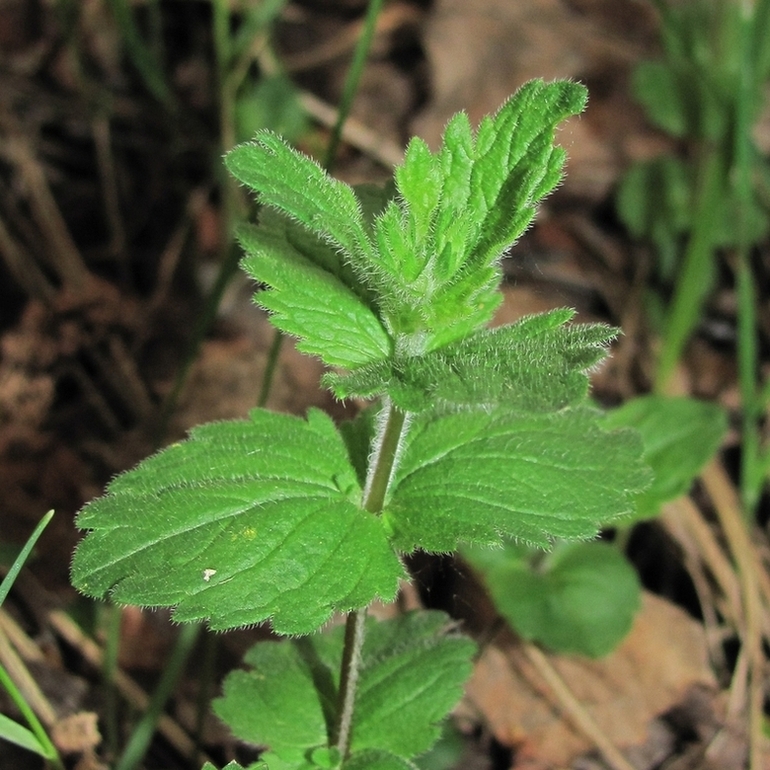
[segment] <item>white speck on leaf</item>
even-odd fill
[[[212,576],[216,574],[217,570],[208,568],[204,569],[202,574],[204,582],[209,582]]]

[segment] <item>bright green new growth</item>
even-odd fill
[[[319,356],[325,363],[350,369],[398,356],[417,356],[461,339],[487,324],[500,303],[498,259],[533,220],[537,203],[559,183],[565,153],[552,145],[556,124],[584,109],[586,90],[575,83],[531,81],[512,97],[494,117],[484,118],[474,138],[467,116],[460,112],[448,124],[441,149],[434,155],[420,139],[411,140],[403,164],[395,171],[396,196],[369,222],[353,189],[337,181],[270,132],[261,132],[254,141],[236,148],[226,156],[227,167],[241,181],[258,192],[260,202],[285,214],[291,221],[283,226],[270,218],[269,226],[242,230],[240,237],[248,256],[243,265],[249,273],[272,288],[258,299],[281,329],[300,338],[299,348]],[[293,239],[294,222],[316,236],[317,241]],[[300,313],[296,305],[298,295],[304,300]],[[343,386],[340,397],[351,395]],[[367,395],[374,388],[367,380]]]
[[[414,550],[451,551],[464,542],[493,546],[508,537],[547,547],[554,537],[591,538],[603,523],[634,512],[634,497],[649,481],[634,431],[602,429],[599,413],[585,406],[589,371],[603,359],[616,331],[601,324],[569,325],[573,312],[559,309],[492,330],[485,329],[500,301],[498,258],[532,221],[537,203],[559,182],[565,153],[552,145],[556,125],[584,108],[586,91],[574,82],[528,83],[474,134],[464,114],[451,119],[437,154],[413,139],[395,176],[395,198],[369,188],[353,191],[268,131],[230,152],[225,162],[238,179],[256,191],[263,206],[259,225],[241,228],[245,270],[268,287],[256,296],[276,327],[298,339],[298,347],[336,368],[323,381],[339,397],[382,397],[382,403],[339,427],[315,409],[303,419],[255,409],[246,420],[207,425],[113,481],[105,495],[80,513],[77,525],[90,531],[74,555],[72,582],[88,595],[150,606],[174,606],[176,620],[205,620],[219,630],[270,620],[277,633],[299,635],[314,632],[336,612],[359,611],[378,597],[390,601],[405,574],[400,557]],[[332,767],[398,770],[413,768],[410,758],[429,748],[438,733],[434,727],[456,699],[471,656],[470,644],[445,633],[439,615],[412,616],[369,629],[360,662],[355,647],[363,615],[350,615],[343,655],[337,633],[253,650],[254,673],[232,675],[218,710],[243,738],[269,744],[270,770]],[[414,716],[395,726],[399,711]],[[354,673],[361,673],[357,700]]]

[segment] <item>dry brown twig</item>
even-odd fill
[[[742,645],[731,688],[731,711],[735,718],[745,713],[748,718],[749,740],[749,766],[751,770],[764,770],[763,706],[765,661],[762,645],[763,627],[767,627],[770,595],[768,589],[769,581],[752,542],[737,492],[719,461],[712,460],[701,475],[701,480],[710,497],[737,569],[741,589],[742,623],[738,629]]]
[[[14,117],[6,109],[0,112],[0,127],[6,132],[2,150],[3,154],[16,168],[27,192],[30,207],[38,227],[45,236],[48,249],[50,267],[64,285],[74,292],[82,293],[88,285],[91,275],[72,237],[54,197],[42,166],[35,154],[28,139]]]

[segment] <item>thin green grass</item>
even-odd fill
[[[0,714],[0,739],[4,739],[40,755],[50,762],[58,770],[64,770],[64,766],[56,748],[50,739],[44,727],[3,665],[0,663],[0,682],[28,724],[29,729],[5,716]],[[40,521],[20,552],[0,585],[0,606],[3,603],[23,566],[29,557],[35,545],[55,513],[52,509]]]

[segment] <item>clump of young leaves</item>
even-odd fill
[[[312,409],[305,419],[254,409],[247,420],[206,425],[112,482],[106,495],[85,507],[77,523],[89,533],[74,555],[73,583],[88,595],[150,606],[173,606],[177,621],[207,620],[212,628],[226,629],[270,620],[275,632],[292,636],[311,634],[337,612],[359,611],[376,598],[391,601],[404,574],[401,557],[414,550],[452,551],[461,543],[497,545],[504,536],[547,547],[553,537],[588,538],[605,522],[632,512],[634,495],[648,483],[639,438],[632,430],[604,430],[597,411],[586,405],[587,372],[603,359],[616,330],[601,324],[569,325],[573,312],[560,309],[493,330],[486,328],[501,300],[499,259],[531,222],[538,203],[560,181],[565,152],[553,144],[556,125],[585,107],[586,90],[575,82],[529,82],[474,132],[464,113],[451,119],[437,153],[413,138],[395,175],[394,195],[345,186],[268,130],[228,154],[226,164],[235,177],[255,191],[263,207],[259,224],[241,228],[245,271],[267,287],[256,296],[274,325],[331,368],[323,382],[339,397],[379,398],[381,403],[339,428],[322,412]],[[322,767],[410,769],[412,757],[429,748],[438,733],[433,727],[459,696],[473,647],[450,631],[443,616],[427,613],[371,626],[359,657],[360,689],[351,737],[340,738],[341,667],[350,664],[338,632],[256,648],[247,656],[253,672],[229,678],[217,710],[244,739],[268,747],[271,770]],[[427,679],[431,682],[430,701],[421,701]]]

